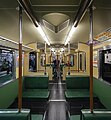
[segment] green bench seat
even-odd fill
[[[89,76],[82,75],[80,76],[74,75],[76,76],[71,75],[67,75],[69,76],[66,76],[66,81],[67,89],[89,89],[89,83],[90,81]]]
[[[42,120],[43,119],[43,115],[36,114],[32,114],[34,115],[31,115],[31,120]]]
[[[68,76],[70,75],[66,76],[66,88],[67,88],[65,92],[66,98],[89,98],[90,94],[89,96],[89,76],[84,76],[86,75],[80,76],[70,76],[72,75]]]
[[[19,113],[17,109],[16,110],[12,109],[1,109],[0,112],[0,120],[30,120],[30,110],[22,109],[23,110]]]
[[[49,77],[46,75],[42,75],[38,76],[25,76],[24,78],[23,95],[22,94],[23,98],[28,98],[31,99],[29,98],[34,99],[32,98],[36,99],[34,98],[41,99],[48,99],[49,95],[48,86]]]
[[[41,75],[39,76],[25,76],[24,79],[24,88],[27,89],[48,89],[48,85],[49,77],[46,75]]]
[[[67,98],[76,98],[89,97],[90,95],[89,94],[89,90],[85,89],[81,90],[83,89],[68,89],[65,93]]]
[[[48,98],[49,94],[49,93],[48,89],[28,89],[24,91],[23,94],[23,98],[42,98],[40,99],[44,98]]]
[[[91,111],[87,109],[85,110],[80,111],[82,112],[82,120],[111,120],[111,111],[106,109],[102,110],[104,109],[96,110],[95,109],[93,113],[89,112]]]
[[[80,115],[71,115],[70,118],[70,120],[80,120]]]
[[[89,98],[90,96],[89,90],[87,89],[67,89],[67,91],[65,93],[67,98]],[[98,97],[95,95],[94,93],[94,97]]]

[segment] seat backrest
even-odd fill
[[[89,85],[90,79],[89,81],[89,76],[68,76],[70,75],[66,76],[66,83],[67,89],[89,89]]]
[[[48,89],[48,83],[49,77],[46,75],[42,75],[44,76],[25,76],[25,79],[24,77],[25,80],[24,82],[25,86],[24,84],[25,89]]]

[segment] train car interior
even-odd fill
[[[0,120],[111,120],[111,48],[111,0],[0,0]]]

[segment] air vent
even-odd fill
[[[57,33],[63,30],[69,26],[69,23],[70,19],[67,20],[63,23],[58,26],[55,26],[51,24],[45,20],[43,20],[43,25],[48,29],[55,33]]]
[[[39,43],[37,43],[37,49],[44,49],[45,48],[45,44]]]
[[[63,30],[69,26],[69,20],[70,22],[69,18],[68,20],[58,26],[58,32],[62,31]]]
[[[77,49],[78,47],[78,43],[74,43],[76,44],[70,44],[71,49]]]
[[[55,26],[54,26],[46,21],[44,20],[43,19],[43,23],[45,27],[54,32],[55,32]]]

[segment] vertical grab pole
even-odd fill
[[[50,49],[50,68],[51,66],[51,59],[52,55],[51,48]]]
[[[79,52],[78,50],[78,73],[79,71],[80,67],[79,69],[80,65],[80,61]]]
[[[45,69],[44,73],[46,76],[46,41],[45,44]]]
[[[91,3],[91,7],[90,5],[89,9],[90,23],[90,110],[92,114],[93,112],[93,8]]]
[[[22,8],[19,4],[19,83],[18,87],[19,85],[18,94],[18,106],[19,112],[21,112],[22,106]]]
[[[69,56],[68,54],[69,59],[68,66],[68,75],[70,75],[70,42],[68,42],[68,52]]]

